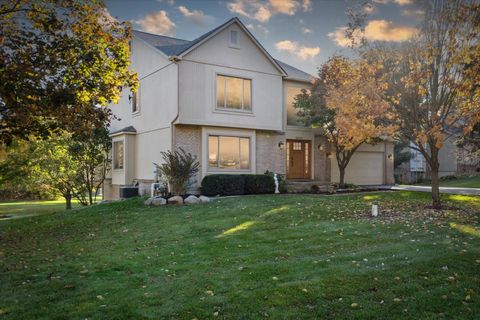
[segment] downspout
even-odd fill
[[[384,177],[383,181],[385,186],[387,183],[387,162],[389,161],[387,153],[387,147],[386,149],[387,144],[385,140],[384,141],[384,173]]]
[[[170,124],[171,126],[171,147],[172,151],[173,151],[175,144],[175,132],[174,123],[178,120],[179,116],[179,65],[177,62],[181,60],[181,59],[176,56],[172,56],[169,60],[176,64],[177,66],[177,97],[176,106],[177,110],[176,115],[173,119]]]

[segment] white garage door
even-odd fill
[[[384,152],[356,152],[353,156],[346,168],[345,181],[347,183],[352,183],[358,185],[379,185],[384,183]],[[339,168],[334,156],[331,161],[331,176],[332,182],[339,182]]]

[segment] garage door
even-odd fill
[[[352,157],[346,169],[345,182],[348,183],[352,183],[358,185],[379,185],[384,183],[384,152],[356,152]],[[339,182],[339,168],[334,156],[331,161],[331,176],[332,182]]]

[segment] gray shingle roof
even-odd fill
[[[228,24],[235,20],[241,23],[237,18],[233,18],[195,39],[190,41],[171,37],[153,34],[137,30],[133,30],[133,34],[159,50],[168,56],[177,56],[183,53]],[[284,70],[287,75],[287,79],[290,79],[310,82],[314,77],[311,75],[285,63],[278,60],[274,59],[277,64]]]
[[[284,69],[287,74],[287,79],[306,81],[311,82],[315,77],[290,65],[276,59],[275,59],[278,64]]]
[[[123,128],[119,130],[114,131],[109,134],[112,135],[120,133],[135,133],[138,131],[132,126],[128,126]]]

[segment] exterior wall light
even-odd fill
[[[393,159],[393,155],[392,154],[388,154],[388,156],[387,156],[389,160]]]
[[[278,148],[281,150],[285,149],[284,148],[284,144],[281,140],[278,144]]]
[[[324,146],[322,144],[318,144],[317,148],[319,149],[317,150],[323,151],[324,150]]]

